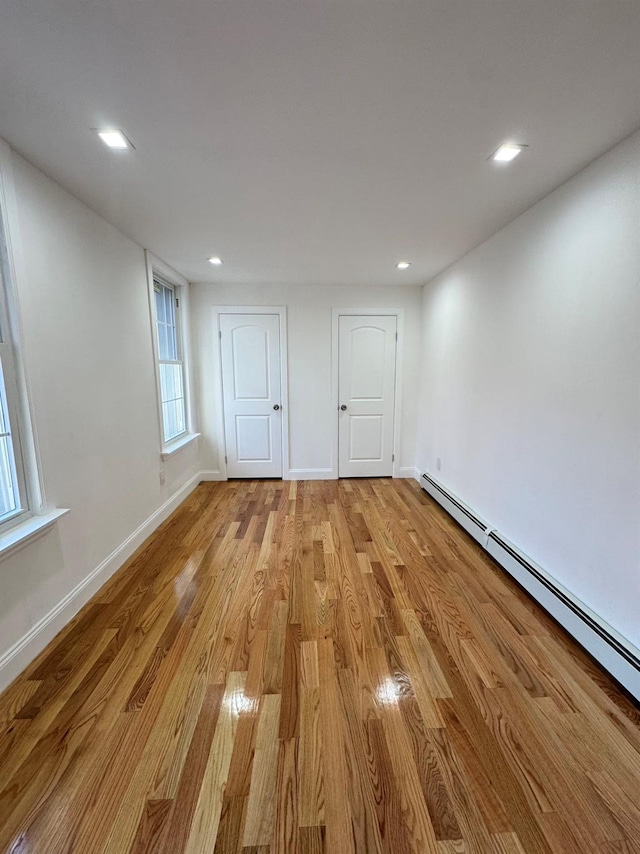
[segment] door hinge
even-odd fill
[[[176,305],[176,307],[179,307],[179,298],[177,298],[175,299]]]
[[[395,454],[392,454],[392,462],[396,461],[395,460]]]
[[[222,338],[222,332],[223,331],[219,330],[219,337],[221,341]]]
[[[395,333],[395,339],[397,343],[398,340],[398,332]]]
[[[227,455],[225,455],[225,464],[227,464],[228,460]]]

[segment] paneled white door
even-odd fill
[[[339,366],[339,477],[366,477],[389,476],[393,474],[393,447],[397,319],[396,315],[370,316],[340,315],[339,320],[338,362]]]
[[[280,324],[280,316],[275,314],[220,314],[220,323],[224,418],[228,477],[250,478],[259,477],[282,477],[282,426]]]

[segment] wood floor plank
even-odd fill
[[[299,828],[299,848],[300,854],[324,854],[325,850],[325,828],[317,826],[309,827],[304,826]]]
[[[413,756],[420,780],[424,797],[437,840],[457,840],[463,838],[453,807],[430,735],[424,724],[416,698],[409,697],[402,700],[401,709],[413,749]]]
[[[322,739],[320,728],[320,688],[303,686],[300,693],[301,705],[300,735],[298,750],[299,772],[299,800],[298,813],[300,826],[314,826],[324,824],[324,795],[325,777],[323,760]]]
[[[211,850],[215,845],[222,807],[224,791],[228,775],[240,710],[243,708],[246,674],[231,672],[228,677],[220,713],[211,747],[191,825],[189,836],[184,849],[187,854],[198,854],[204,850]]]
[[[149,800],[146,805],[135,835],[133,843],[129,849],[132,854],[152,854],[158,850],[159,841],[162,837],[165,825],[171,809],[172,801],[168,800]]]
[[[274,830],[271,849],[276,854],[293,854],[298,851],[299,816],[298,811],[299,798],[298,789],[298,738],[279,739],[279,747],[278,764],[275,797],[276,801],[275,806]]]
[[[351,854],[640,854],[640,713],[597,666],[413,481],[362,479],[335,481],[237,481],[201,484],[0,697],[0,851],[15,854],[118,854],[150,852],[161,854]]]
[[[343,709],[343,718],[345,722],[345,748],[348,777],[350,781],[350,792],[349,796],[351,808],[353,833],[356,851],[369,852],[373,854],[382,854],[382,841],[376,813],[375,793],[373,789],[367,758],[366,736],[363,721],[358,713],[357,688],[355,678],[350,670],[345,669],[338,672],[339,691]]]
[[[320,693],[320,736],[323,747],[323,767],[327,784],[324,788],[324,813],[327,829],[326,844],[329,851],[340,850],[347,854],[355,852],[349,796],[349,783],[344,746],[345,733],[343,715],[339,697],[339,692],[332,638],[327,638],[318,642],[319,664],[319,677],[323,687]]]
[[[178,787],[173,801],[171,810],[162,839],[162,844],[158,846],[158,851],[168,852],[184,850],[188,837],[217,724],[224,692],[224,685],[209,685],[199,712],[198,719],[183,767]]]
[[[239,854],[242,850],[242,840],[244,824],[246,820],[247,799],[243,797],[236,797],[228,796],[225,791],[222,807],[220,822],[215,845],[214,854]]]
[[[278,758],[278,730],[280,717],[281,695],[270,694],[263,697],[256,737],[256,744],[247,809],[247,817],[243,839],[245,847],[253,845],[258,846],[270,844],[274,826],[275,806],[275,787],[277,778]]]

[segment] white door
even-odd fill
[[[224,418],[228,477],[252,478],[261,477],[282,477],[282,410],[281,391],[279,315],[267,314],[220,314]]]
[[[397,316],[339,316],[339,477],[362,476],[366,477],[391,476],[393,471],[393,444]]]

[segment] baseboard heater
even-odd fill
[[[595,658],[636,700],[640,703],[640,651],[618,633],[589,608],[464,503],[428,474],[424,473],[420,481],[422,488],[436,500],[501,566]]]

